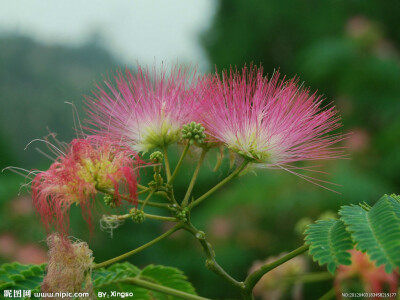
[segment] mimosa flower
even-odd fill
[[[330,146],[343,139],[343,135],[330,133],[340,127],[339,118],[336,114],[334,107],[322,107],[322,98],[314,94],[310,94],[309,90],[298,86],[296,79],[287,81],[279,80],[279,73],[274,74],[269,80],[262,75],[262,69],[250,68],[243,67],[242,73],[231,69],[229,74],[225,71],[221,77],[217,75],[211,82],[207,94],[201,104],[202,113],[200,119],[196,120],[206,128],[205,133],[216,141],[222,142],[230,149],[244,158],[253,162],[255,167],[270,168],[282,168],[288,170],[294,167],[287,165],[297,161],[308,160],[331,159],[343,156],[342,150]]]
[[[127,143],[137,152],[146,152],[154,148],[166,146],[177,142],[180,138],[180,133],[183,125],[192,121],[192,117],[195,112],[194,105],[196,96],[194,91],[196,79],[188,74],[187,69],[172,67],[168,75],[166,68],[156,71],[155,66],[151,72],[138,66],[137,74],[133,76],[130,71],[126,69],[126,77],[120,71],[115,77],[116,85],[106,81],[107,90],[98,85],[93,98],[87,97],[88,113],[90,117],[89,123],[95,126],[94,130],[97,134],[110,136],[114,139],[121,140]]]
[[[353,291],[352,284],[354,285],[354,279],[358,279],[362,285],[362,292],[377,293],[390,292],[394,294],[397,290],[399,279],[398,271],[394,271],[389,274],[385,272],[384,266],[377,267],[374,262],[371,261],[366,253],[353,249],[349,251],[352,255],[351,258],[352,264],[348,266],[344,265],[340,265],[337,271],[337,275],[335,279],[335,288],[338,299],[341,299],[341,294],[348,288]],[[379,299],[377,297],[373,299]]]
[[[43,281],[41,288],[42,292],[53,293],[63,293],[67,292],[72,293],[89,293],[89,297],[84,299],[95,299],[93,296],[93,288],[91,278],[91,273],[93,262],[92,252],[88,247],[87,243],[78,241],[72,242],[65,238],[56,234],[52,234],[47,239],[49,250],[48,254],[49,258],[46,275]],[[54,299],[64,299],[61,297],[55,297]]]
[[[41,216],[43,222],[48,229],[51,224],[55,224],[57,229],[64,233],[68,227],[68,218],[65,218],[69,211],[70,206],[75,203],[80,205],[88,221],[90,221],[90,210],[88,209],[91,201],[97,193],[98,189],[113,191],[118,205],[120,204],[119,195],[119,187],[121,183],[128,189],[133,203],[137,200],[136,193],[136,183],[137,173],[133,165],[138,162],[135,158],[135,153],[131,151],[116,145],[107,139],[95,137],[90,137],[85,139],[74,139],[67,148],[66,153],[58,157],[48,170],[37,174],[32,182],[32,192],[34,205]]]

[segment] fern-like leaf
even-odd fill
[[[183,274],[183,272],[175,268],[158,265],[157,266],[151,264],[141,271],[140,278],[149,280],[158,284],[191,294],[196,295],[195,289],[189,281],[187,281],[187,277]],[[159,293],[155,294],[153,292],[153,296],[157,299],[164,299],[164,298],[158,298],[160,297]],[[180,299],[171,296],[166,298],[165,299]]]
[[[0,286],[1,296],[3,296],[4,290],[20,291],[29,290],[31,291],[31,295],[33,300],[33,294],[40,291],[40,285],[43,280],[46,264],[38,265],[23,265],[15,262],[8,264],[4,264],[0,266]],[[21,292],[21,297],[13,297],[13,299],[23,299],[23,296]]]
[[[155,284],[192,295],[196,295],[195,290],[182,271],[171,267],[149,265],[142,270],[131,264],[126,262],[114,264],[105,269],[94,270],[92,274],[92,281],[95,292],[108,292],[110,296],[112,291],[117,291],[123,293],[133,293],[133,299],[148,300],[156,299],[165,300],[177,300],[182,298],[176,297],[162,293],[158,291],[150,290],[144,287],[136,285],[131,279],[139,279],[143,282],[147,282]],[[31,299],[34,299],[34,293],[39,292],[45,273],[46,264],[40,265],[23,265],[16,262],[11,264],[3,264],[0,268],[0,290],[2,297],[4,290],[12,290],[13,299],[23,299],[23,297],[15,297],[13,291],[31,290]],[[197,299],[205,299],[198,296]]]
[[[133,265],[127,262],[123,263],[117,263],[112,265],[106,269],[101,269],[93,271],[92,277],[93,279],[93,285],[95,288],[99,288],[118,282],[122,281],[127,278],[131,277],[135,277],[140,274],[141,270]]]
[[[178,300],[179,298],[159,292],[134,285],[129,279],[135,278],[183,292],[194,295],[196,295],[195,290],[191,283],[187,281],[187,277],[183,273],[183,272],[175,268],[157,265],[150,265],[141,270],[129,263],[125,262],[126,263],[117,263],[105,269],[101,269],[93,271],[93,283],[95,291],[105,292],[109,291],[132,292],[133,296],[133,299],[149,300],[153,299],[168,300]]]
[[[390,273],[394,269],[400,266],[400,201],[392,196],[385,195],[368,211],[356,205],[342,207],[339,213],[343,221],[346,225],[355,243],[357,243],[356,248],[363,252],[367,252],[371,260],[375,261],[377,266],[384,265],[386,272]]]
[[[389,196],[387,196],[389,201],[390,201],[393,207],[394,212],[399,220],[400,220],[400,196],[393,194]]]
[[[305,232],[306,236],[305,240],[306,244],[310,246],[309,253],[313,258],[314,261],[318,261],[319,265],[327,264],[328,272],[334,273],[338,265],[342,264],[347,265],[351,265],[351,254],[347,251],[353,248],[353,243],[349,232],[347,232],[344,223],[339,220],[331,219],[329,220],[320,220],[313,224],[309,225]]]

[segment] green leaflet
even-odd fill
[[[128,284],[121,283],[126,279],[130,277],[135,277],[140,274],[141,270],[133,265],[127,262],[121,263],[114,264],[110,266],[106,269],[104,268],[93,271],[92,276],[95,293],[97,295],[98,292],[109,292],[113,291],[126,292],[131,292],[135,295],[135,299],[141,299],[145,300],[149,299],[147,290]]]
[[[306,236],[305,243],[310,246],[309,253],[313,258],[314,261],[318,261],[319,265],[328,264],[328,271],[333,274],[335,271],[338,265],[342,264],[346,265],[350,265],[351,263],[349,250],[353,248],[353,243],[351,239],[350,233],[347,232],[344,223],[340,220],[333,219],[329,220],[320,220],[313,224],[309,225],[305,232]]]
[[[387,196],[389,201],[392,203],[394,211],[396,215],[399,219],[400,221],[400,196],[393,194],[389,196]]]
[[[46,264],[38,265],[24,265],[14,262],[16,263],[4,264],[0,266],[0,295],[3,296],[4,290],[31,290],[32,300],[33,298],[33,293],[40,291],[40,285],[43,280]],[[13,299],[23,299],[14,297],[13,297]]]
[[[165,286],[182,291],[192,294],[196,295],[195,290],[191,283],[187,281],[187,277],[183,273],[183,272],[175,268],[170,267],[149,265],[144,269],[140,275],[141,279],[146,279],[146,278],[159,284]],[[179,299],[181,298],[170,297],[164,299]]]
[[[93,271],[93,282],[95,291],[111,291],[132,292],[135,299],[147,300],[145,299],[175,300],[182,299],[176,297],[153,291],[127,283],[125,280],[129,278],[138,278],[153,283],[191,294],[196,295],[195,290],[191,283],[187,281],[187,277],[183,273],[183,272],[175,268],[157,265],[158,266],[150,265],[141,270],[126,262],[124,263],[118,263],[111,266],[106,269],[101,269]]]
[[[131,264],[126,262],[114,264],[106,268],[95,270],[92,272],[93,285],[96,296],[98,291],[105,292],[117,291],[122,292],[132,292],[134,296],[133,299],[148,300],[154,299],[167,300],[178,300],[179,298],[150,290],[132,284],[125,281],[129,278],[139,278],[142,280],[191,294],[196,295],[195,289],[185,276],[182,271],[171,267],[149,265],[142,270]],[[0,295],[3,296],[3,290],[31,290],[32,294],[40,291],[40,286],[43,280],[46,265],[22,265],[18,263],[4,264],[0,267]],[[13,299],[23,299],[21,298],[13,297]]]
[[[341,218],[346,225],[355,243],[357,249],[368,254],[371,259],[376,262],[376,266],[385,265],[385,270],[389,273],[397,267],[400,267],[400,202],[398,196],[393,195],[391,196],[385,195],[368,211],[356,205],[342,207],[339,212]]]
[[[136,277],[142,271],[130,263],[126,262],[124,263],[117,263],[110,266],[106,269],[103,268],[98,270],[94,270],[92,274],[93,284],[94,288],[100,288],[114,283],[119,282],[129,277]]]
[[[377,266],[384,265],[386,272],[391,273],[395,268],[400,267],[400,197],[396,195],[385,195],[372,207],[362,204],[358,205],[344,206],[339,210],[340,220],[321,220],[309,226],[305,232],[306,236],[306,244],[310,246],[309,254],[313,256],[314,261],[318,261],[319,265],[328,264],[328,271],[333,273],[339,264],[350,264],[350,254],[346,251],[353,248],[353,243],[357,249],[368,254],[371,260],[375,261]]]

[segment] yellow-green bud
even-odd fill
[[[130,213],[131,215],[131,217],[134,222],[139,224],[144,222],[145,220],[145,215],[143,211],[135,209],[131,209]]]
[[[150,160],[154,163],[161,163],[163,160],[163,156],[162,152],[158,151],[153,152],[150,156]]]
[[[204,143],[206,136],[204,133],[205,128],[200,124],[195,122],[191,122],[191,123],[184,125],[182,129],[182,138],[184,139],[188,139],[190,144],[196,143],[200,144]]]
[[[117,206],[115,201],[115,197],[111,195],[107,195],[109,194],[105,195],[104,196],[104,200],[105,204],[111,208],[115,208]]]

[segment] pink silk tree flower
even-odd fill
[[[196,95],[195,91],[196,85],[195,73],[190,77],[187,69],[175,67],[168,69],[164,67],[157,71],[154,65],[152,72],[139,66],[135,76],[128,69],[124,75],[119,71],[115,77],[115,85],[110,81],[105,82],[107,89],[99,86],[93,93],[95,97],[87,97],[87,112],[90,118],[88,122],[96,128],[92,129],[96,134],[110,137],[127,143],[137,152],[146,152],[154,148],[167,146],[176,142],[180,139],[182,126],[192,121],[192,117],[195,112],[194,107]]]
[[[262,68],[250,67],[249,71],[245,66],[241,73],[231,69],[229,73],[225,72],[220,76],[216,75],[209,83],[209,88],[201,104],[200,118],[196,121],[203,124],[206,133],[212,140],[223,143],[232,151],[238,153],[242,158],[252,161],[256,167],[265,168],[281,168],[294,173],[291,169],[297,168],[288,164],[298,161],[307,160],[332,159],[344,156],[343,152],[339,149],[331,146],[343,139],[343,135],[330,133],[341,126],[334,107],[322,107],[322,99],[308,90],[298,86],[296,78],[288,81],[279,80],[279,74],[275,73],[270,79],[262,75]]]
[[[348,290],[354,291],[354,287],[358,288],[361,282],[363,292],[374,293],[381,293],[385,292],[396,293],[400,277],[398,271],[395,270],[389,274],[385,272],[384,266],[377,267],[374,262],[370,260],[368,254],[362,252],[354,249],[349,251],[351,254],[351,258],[352,264],[348,266],[346,265],[340,265],[338,268],[334,283],[337,299],[342,299],[341,295]],[[372,299],[380,299],[378,296]]]
[[[66,234],[69,226],[68,214],[70,207],[74,203],[81,206],[83,214],[90,226],[91,215],[90,210],[91,202],[99,190],[106,190],[114,193],[114,199],[116,206],[120,205],[119,189],[121,184],[129,191],[130,200],[133,204],[137,205],[137,196],[136,189],[138,172],[134,166],[140,164],[140,160],[136,159],[136,153],[112,142],[111,140],[94,136],[83,139],[74,139],[67,147],[66,152],[58,157],[48,170],[38,173],[32,181],[32,193],[34,206],[41,216],[42,221],[48,230],[50,225],[54,225],[62,234]]]

